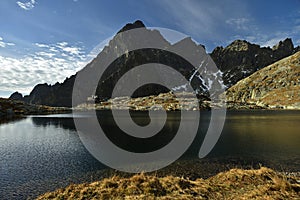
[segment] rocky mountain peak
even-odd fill
[[[283,41],[281,41],[277,44],[272,47],[272,50],[276,51],[277,50],[283,49],[292,51],[294,48],[294,46],[291,38],[287,38]]]
[[[133,23],[127,23],[118,33],[133,29],[138,28],[145,28],[145,26],[144,24],[141,20],[137,20]]]
[[[15,93],[14,91],[14,93],[10,95],[9,99],[14,100],[23,100],[23,95],[20,93],[16,91]]]
[[[288,38],[283,41],[281,41],[276,45],[272,48],[275,57],[285,57],[290,55],[295,52],[294,50],[294,46],[292,40],[289,38]]]
[[[250,48],[249,47],[251,44],[245,40],[236,40],[234,41],[230,44],[230,45],[226,47],[227,50],[232,51],[246,51]]]

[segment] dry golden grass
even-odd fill
[[[199,179],[192,181],[188,179],[171,176],[159,177],[142,174],[138,174],[128,178],[123,178],[116,176],[104,179],[101,181],[76,185],[71,185],[66,188],[47,193],[37,198],[38,199],[123,199],[208,199],[300,199],[300,184],[297,184],[296,178],[290,178],[290,180],[269,168],[261,167],[260,169],[254,170],[233,169],[229,171],[217,174],[217,175],[207,179]]]
[[[275,89],[266,94],[261,100],[264,104],[271,105],[281,105],[286,106],[291,105],[291,106],[295,104],[300,103],[300,85],[294,85],[296,86],[292,86],[284,88]]]

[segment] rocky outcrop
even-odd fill
[[[260,70],[256,72],[250,76],[240,81],[232,87],[228,89],[226,93],[229,104],[241,104],[256,105],[262,108],[273,108],[296,109],[300,109],[300,51],[294,54]]]
[[[11,95],[10,95],[9,99],[14,100],[22,101],[23,99],[23,95],[22,94],[18,92],[15,92]]]
[[[211,54],[212,59],[213,59],[218,67],[223,73],[223,78],[225,85],[229,88],[240,80],[247,77],[253,73],[281,59],[291,55],[296,52],[299,51],[299,47],[295,48],[290,38],[288,38],[283,41],[281,41],[276,45],[272,48],[268,47],[261,47],[258,45],[250,43],[244,40],[237,40],[233,42],[228,46],[224,48],[220,47],[215,48]]]

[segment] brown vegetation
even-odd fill
[[[300,199],[300,189],[299,178],[283,176],[277,172],[265,167],[259,169],[253,170],[231,169],[230,171],[224,172],[207,179],[197,179],[193,181],[188,179],[171,176],[167,176],[160,178],[155,176],[142,174],[135,175],[129,178],[123,178],[116,176],[104,179],[101,181],[76,185],[71,185],[66,188],[47,193],[36,199]]]

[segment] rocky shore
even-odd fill
[[[187,178],[172,176],[171,175],[160,177],[153,175],[138,174],[128,177],[113,176],[94,183],[74,184],[62,189],[46,193],[36,199],[300,199],[300,176],[286,175],[265,167],[258,169],[252,169],[248,170],[238,169],[232,169],[228,171],[219,173],[206,179],[199,178],[195,180],[191,180]]]
[[[292,110],[300,110],[300,106],[294,106],[297,104],[289,105],[284,105],[280,106],[279,104],[273,105],[262,104],[258,102],[245,102],[228,100],[224,103],[212,103],[211,101],[207,100],[196,99],[192,93],[183,92],[179,93],[174,93],[170,92],[168,93],[164,93],[157,95],[153,95],[145,97],[132,98],[128,97],[116,97],[100,103],[86,103],[78,105],[75,109],[79,111],[92,110],[94,109],[99,110],[107,110],[111,109],[118,110],[132,110],[136,111],[157,110],[164,110],[168,111],[185,110],[191,111],[200,110],[208,110],[212,108],[217,109],[226,107],[227,109],[236,110],[260,109],[277,110],[287,109]]]
[[[62,113],[71,112],[71,108],[59,107],[53,107],[38,105],[34,105],[25,103],[21,101],[14,100],[2,98],[0,98],[0,119],[10,118],[21,117],[25,115],[38,114],[51,114]]]

